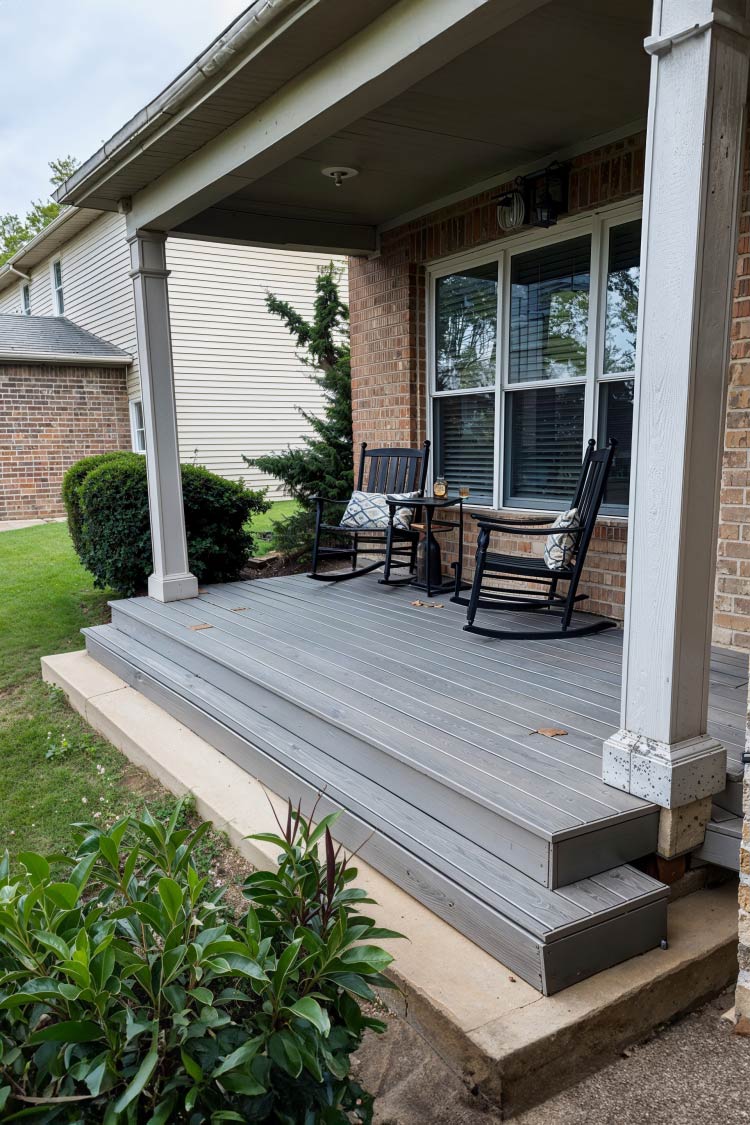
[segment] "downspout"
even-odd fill
[[[18,269],[9,261],[6,265],[9,271],[15,274],[27,282],[31,282],[31,276],[25,273]]]

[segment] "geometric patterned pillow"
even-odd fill
[[[567,529],[550,534],[547,539],[544,554],[544,561],[549,570],[556,571],[566,569],[571,565],[576,554],[578,535],[570,533],[580,529],[579,515],[577,507],[560,514],[552,524],[552,528]]]
[[[340,526],[358,530],[384,530],[388,527],[389,509],[385,494],[364,492],[355,490],[342,517]],[[413,513],[411,508],[396,509],[394,517],[394,528],[401,530],[409,530]],[[414,499],[420,494],[414,491],[413,493],[393,494],[395,499]]]

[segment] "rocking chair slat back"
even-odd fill
[[[430,441],[426,441],[421,449],[387,448],[379,448],[369,449],[366,442],[362,443],[358,475],[357,490],[382,493],[387,494],[413,492],[423,493],[425,489],[429,460]]]

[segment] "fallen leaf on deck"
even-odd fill
[[[551,727],[547,727],[543,728],[539,728],[535,731],[532,732],[551,738],[565,736],[569,733],[567,730],[561,728]]]
[[[214,627],[210,624],[204,622],[203,624],[199,624],[192,626],[188,626],[189,629],[193,631],[197,631],[201,630],[210,629]]]
[[[231,612],[237,613],[246,611],[249,607],[245,606],[242,606],[238,607],[232,607]]]
[[[427,607],[432,608],[440,608],[440,609],[444,608],[444,604],[442,603],[432,603]]]
[[[420,600],[416,600],[411,602],[411,605],[417,607],[421,607],[425,604]]]

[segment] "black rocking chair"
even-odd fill
[[[367,574],[384,565],[388,556],[390,567],[408,567],[410,573],[415,573],[419,531],[394,529],[389,552],[387,528],[352,528],[325,522],[325,510],[328,505],[347,505],[349,501],[316,496],[316,518],[311,571],[307,577],[320,581],[341,582]],[[368,449],[366,441],[362,443],[356,490],[384,494],[413,493],[424,494],[429,462],[430,442],[426,440],[420,449],[396,448]],[[318,567],[324,560],[351,560],[351,571],[319,572]],[[370,557],[374,553],[383,554],[380,558],[358,567],[358,557],[362,553]],[[345,541],[343,546],[323,546],[320,540],[325,536]]]
[[[500,554],[489,550],[491,535],[495,532],[520,535],[549,536],[554,518],[515,522],[473,515],[479,525],[475,574],[469,599],[457,597],[451,599],[468,605],[466,630],[480,635],[510,639],[543,639],[564,638],[594,633],[614,626],[615,622],[603,619],[571,627],[571,618],[576,604],[589,596],[577,593],[578,584],[605,490],[617,443],[614,438],[598,452],[593,438],[588,444],[575,495],[570,507],[579,509],[578,527],[560,530],[577,538],[575,553],[571,562],[558,571],[548,568],[543,559]],[[500,630],[476,626],[474,622],[478,609],[530,611],[545,610],[562,618],[557,629]],[[486,581],[488,576],[502,575],[502,582],[518,583],[524,586],[493,585]],[[561,594],[557,588],[560,581],[568,582],[567,592]]]

